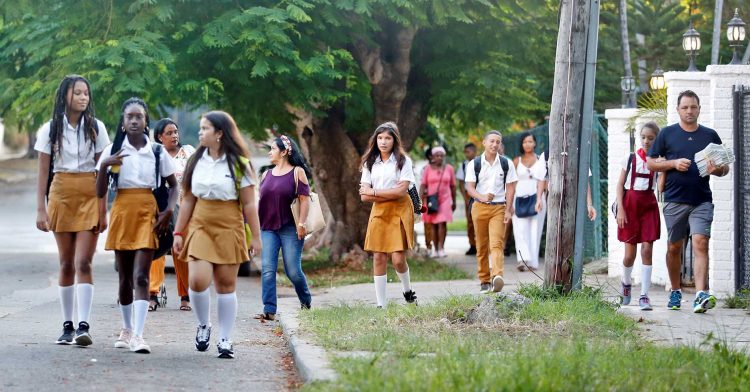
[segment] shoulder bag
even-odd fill
[[[439,190],[442,182],[442,178],[445,170],[445,166],[440,174],[438,186],[436,192],[427,196],[426,202],[427,206],[427,213],[430,214],[437,213],[439,210]]]
[[[306,232],[310,234],[316,231],[323,229],[326,225],[319,199],[317,193],[311,191],[309,197],[309,203],[308,214],[306,222]],[[291,209],[294,219],[295,225],[299,225],[300,211],[301,205],[298,192],[298,184],[297,167],[294,168],[295,194],[295,198],[291,204]]]

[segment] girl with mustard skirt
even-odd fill
[[[89,81],[78,75],[69,75],[62,80],[56,93],[52,119],[39,129],[34,149],[39,152],[36,227],[43,232],[53,231],[58,248],[60,264],[58,284],[63,320],[63,334],[57,339],[56,344],[75,344],[87,346],[93,343],[89,330],[90,313],[94,289],[91,265],[99,233],[107,229],[106,205],[96,197],[96,161],[109,142],[105,125],[95,118]],[[73,317],[74,297],[77,292],[78,328],[74,327]]]
[[[167,208],[159,214],[153,191],[157,186],[156,160],[148,129],[149,118],[146,104],[140,98],[130,98],[123,104],[122,113],[113,144],[104,151],[99,161],[99,175],[97,179],[97,194],[103,198],[107,195],[107,177],[116,194],[110,215],[110,226],[105,246],[105,250],[114,250],[119,278],[119,302],[124,326],[115,344],[115,348],[128,348],[133,352],[150,353],[150,348],[142,338],[148,307],[149,274],[154,251],[158,246],[157,234],[167,230],[177,198],[175,168],[172,158],[162,152],[159,156],[159,176],[166,180],[170,190]]]
[[[197,351],[205,351],[209,348],[211,331],[209,287],[213,279],[217,296],[219,327],[218,358],[235,358],[231,338],[237,314],[236,280],[240,264],[249,259],[244,226],[245,220],[249,225],[253,234],[249,252],[259,256],[261,249],[259,220],[255,200],[255,177],[248,159],[249,153],[233,119],[228,113],[212,110],[200,119],[199,141],[201,145],[189,160],[183,178],[183,197],[179,215],[175,226],[173,251],[189,262],[189,297],[198,322],[195,343]]]
[[[369,252],[373,252],[373,267],[377,304],[379,308],[386,306],[387,259],[390,254],[393,265],[402,284],[402,291],[407,303],[415,303],[417,298],[411,287],[409,269],[404,252],[414,246],[414,223],[413,206],[408,193],[409,186],[415,183],[412,162],[403,149],[396,123],[387,122],[377,127],[369,142],[366,152],[362,159],[363,168],[359,193],[362,201],[373,203],[367,229],[364,249]]]

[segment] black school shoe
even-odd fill
[[[78,328],[75,332],[75,343],[80,346],[85,346],[92,345],[93,341],[89,333],[89,324],[86,322],[80,322]]]
[[[405,299],[407,303],[412,303],[417,304],[417,298],[416,293],[412,290],[403,293]]]
[[[76,332],[72,321],[67,321],[63,323],[63,331],[61,336],[56,340],[55,344],[68,345],[72,345],[74,341],[74,337]]]

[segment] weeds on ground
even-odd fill
[[[565,295],[536,285],[520,286],[519,292],[531,301],[525,306],[514,307],[493,300],[495,296],[450,296],[418,307],[392,304],[385,309],[376,309],[368,305],[342,305],[301,313],[301,327],[311,332],[329,351],[365,351],[371,354],[357,357],[339,357],[332,362],[340,377],[335,382],[309,384],[302,389],[311,391],[454,390],[656,390],[742,390],[744,385],[750,385],[750,358],[744,353],[739,353],[720,343],[707,343],[702,349],[691,347],[663,348],[638,337],[635,321],[616,312],[616,306],[604,300],[599,290],[591,288]],[[494,304],[497,318],[471,323],[471,314],[489,302]]]
[[[372,259],[368,258],[359,265],[336,265],[331,259],[329,249],[322,249],[310,257],[303,257],[302,267],[311,288],[327,288],[353,284],[372,282]],[[429,258],[408,258],[411,281],[433,281],[466,279],[470,276],[464,271],[456,267],[447,265]],[[280,259],[279,266],[279,284],[291,287],[291,283],[286,277],[283,270],[283,263]],[[389,261],[388,274],[388,282],[399,282],[395,272]]]
[[[734,309],[750,309],[750,290],[746,289],[740,289],[736,294],[725,299],[724,303],[724,307]]]

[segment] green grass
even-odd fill
[[[728,308],[737,309],[746,309],[750,308],[750,290],[746,289],[741,289],[734,295],[726,298],[724,307]]]
[[[360,265],[338,265],[334,264],[327,249],[322,249],[315,255],[311,257],[303,257],[302,267],[311,288],[321,288],[372,282],[372,261],[370,257]],[[407,260],[409,265],[411,281],[435,281],[465,279],[470,278],[466,272],[455,267],[446,265],[429,258],[411,258]],[[284,274],[282,262],[279,262],[279,284],[291,287],[291,283]],[[395,271],[389,261],[387,274],[389,283],[398,281]]]
[[[465,219],[457,219],[447,224],[447,229],[449,232],[454,231],[466,232],[467,228],[467,220]]]
[[[721,343],[708,343],[702,347],[665,348],[649,343],[639,337],[635,321],[617,312],[615,306],[604,301],[598,291],[590,290],[565,296],[533,286],[525,286],[519,290],[532,300],[531,304],[519,310],[498,303],[500,321],[492,324],[468,324],[465,317],[481,300],[482,296],[462,296],[446,297],[419,307],[392,304],[380,312],[367,305],[345,305],[315,309],[301,314],[301,327],[312,333],[320,344],[333,351],[369,351],[372,355],[334,359],[332,365],[340,376],[335,382],[315,383],[302,387],[306,391],[376,391],[391,390],[438,391],[543,390],[602,391],[741,390],[750,383],[750,357],[734,352]]]

